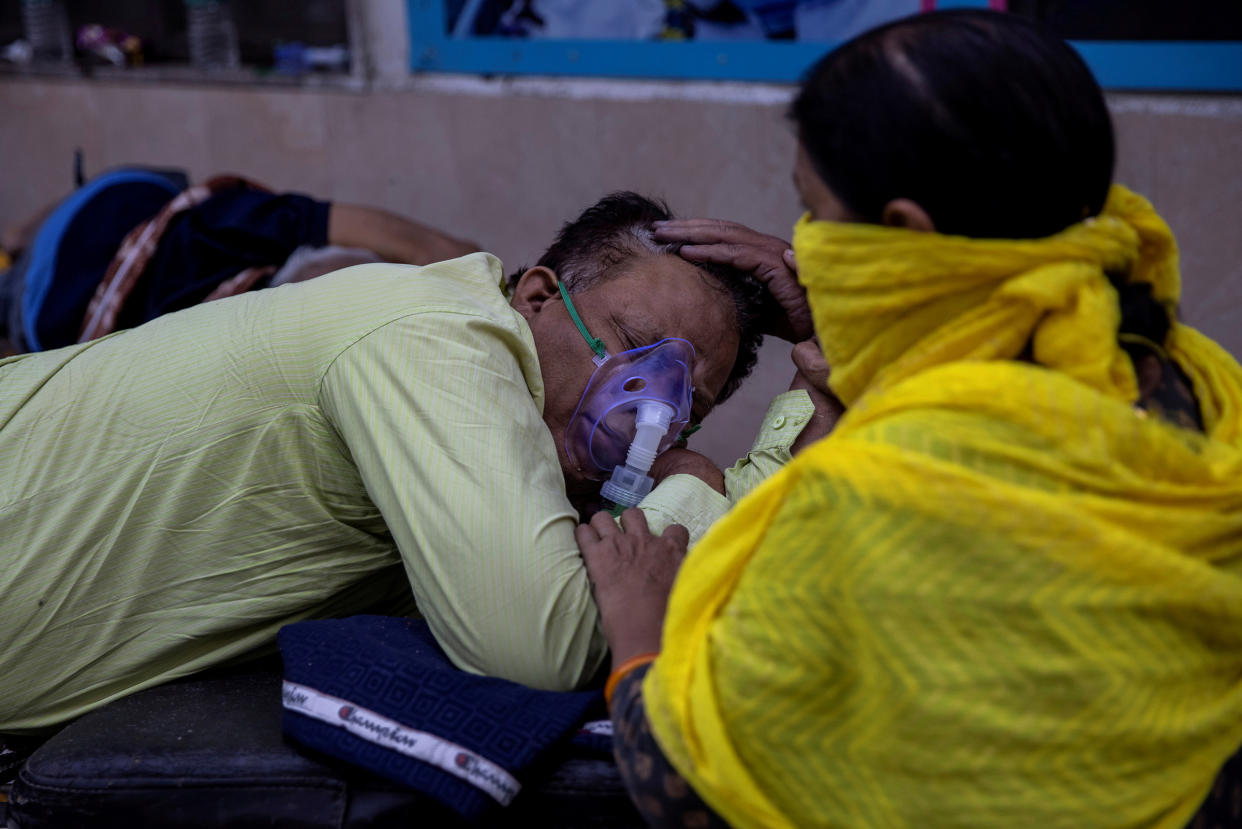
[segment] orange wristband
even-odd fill
[[[610,674],[605,686],[604,693],[606,703],[610,708],[613,695],[617,686],[622,679],[638,668],[651,663],[659,656],[659,652],[652,652],[639,655],[628,659]]]

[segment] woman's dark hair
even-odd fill
[[[939,232],[985,238],[1036,238],[1050,235],[1101,211],[1111,182],[1114,160],[1113,132],[1102,92],[1084,62],[1070,46],[1031,20],[1006,13],[964,9],[916,15],[864,33],[825,56],[810,70],[789,112],[812,166],[846,208],[862,221],[880,223],[884,206],[896,198],[909,198],[926,210]]]
[[[633,258],[650,254],[677,255],[680,245],[654,241],[652,223],[672,219],[673,215],[666,204],[629,191],[620,191],[608,195],[562,227],[553,243],[536,263],[554,271],[570,294],[582,291],[621,272]],[[729,296],[736,314],[739,338],[738,353],[731,371],[716,401],[717,406],[731,396],[753,369],[762,340],[761,325],[778,311],[768,290],[750,273],[723,264],[692,263],[712,279],[722,293]],[[509,275],[508,284],[512,290],[527,268],[523,266]]]

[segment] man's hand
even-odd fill
[[[667,450],[656,458],[649,473],[657,485],[669,476],[677,474],[689,474],[699,478],[720,493],[725,494],[724,476],[719,467],[704,455],[689,449],[673,447]]]
[[[780,238],[760,233],[738,223],[714,219],[680,219],[654,223],[653,227],[655,240],[666,243],[683,243],[679,254],[690,262],[709,262],[731,266],[750,273],[765,286],[784,312],[783,318],[770,321],[764,332],[795,343],[813,336],[813,323],[805,292],[798,282],[794,254],[788,243]]]
[[[830,369],[816,338],[811,338],[795,345],[790,354],[796,368],[796,373],[789,390],[803,389],[808,392],[814,407],[814,413],[791,446],[791,453],[796,454],[807,446],[828,434],[845,411],[844,404],[827,388]]]
[[[627,509],[621,514],[620,527],[608,513],[597,513],[589,523],[579,525],[575,533],[601,619],[601,627],[611,652],[613,669],[634,656],[660,651],[662,627],[669,593],[689,542],[688,530],[679,525],[669,525],[660,537],[650,533],[643,513],[637,509]]]

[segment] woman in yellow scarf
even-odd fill
[[[828,55],[812,70],[791,110],[801,140],[795,178],[809,213],[795,227],[793,250],[834,392],[848,409],[829,436],[815,443],[721,520],[681,563],[659,635],[659,586],[679,561],[677,536],[652,537],[631,513],[618,529],[598,517],[578,534],[615,659],[610,688],[620,761],[643,814],[661,825],[1181,827],[1193,819],[1225,763],[1242,745],[1242,368],[1221,348],[1176,320],[1179,285],[1176,246],[1168,228],[1143,198],[1111,184],[1112,136],[1102,94],[1077,55],[1058,39],[1011,15],[960,12],[911,18],[869,33]],[[693,242],[723,242],[690,225],[665,230]]]

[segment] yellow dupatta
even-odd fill
[[[1174,308],[1179,294],[1175,244],[1167,227],[1145,200],[1117,186],[1103,214],[1045,240],[975,240],[870,226],[799,222],[793,242],[835,391],[851,408],[835,430],[744,500],[689,553],[671,596],[661,656],[643,684],[648,716],[661,747],[711,807],[737,826],[1182,826],[1191,817],[1225,759],[1242,745],[1242,369],[1219,346],[1176,323],[1164,345],[1192,381],[1206,427],[1204,436],[1141,415],[1132,364],[1117,345],[1118,307],[1106,271],[1152,284],[1154,297]],[[1030,343],[1034,364],[1013,360]]]

